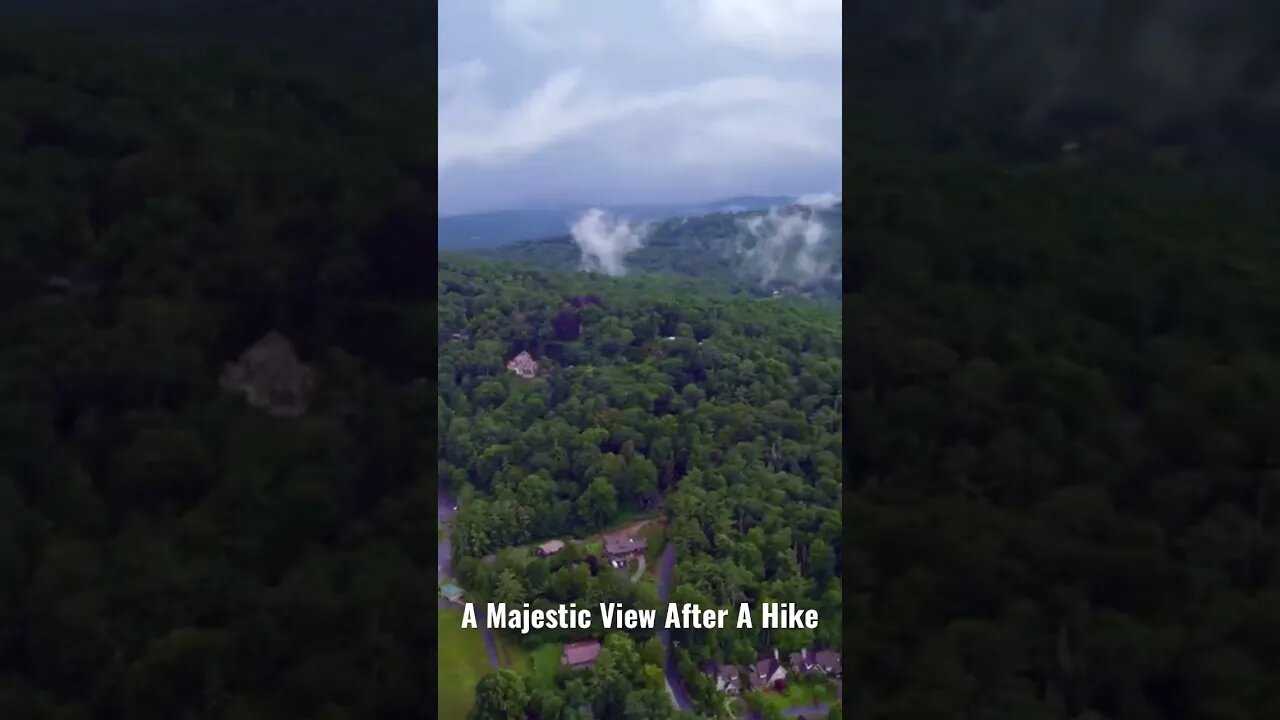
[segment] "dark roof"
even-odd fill
[[[563,664],[574,666],[593,663],[599,655],[601,648],[600,642],[595,640],[590,640],[565,644],[561,660]]]
[[[815,653],[813,663],[823,667],[839,667],[841,663],[841,658],[840,654],[829,650],[822,650]]]
[[[607,555],[613,555],[624,554],[632,552],[644,551],[647,546],[647,542],[643,538],[639,539],[632,538],[619,535],[607,536],[603,537],[604,550]]]

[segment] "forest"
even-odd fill
[[[0,714],[7,718],[420,718],[434,713],[434,630],[422,609],[431,581],[432,420],[431,174],[429,91],[341,81],[249,50],[139,47],[85,34],[41,31],[0,23],[0,592]],[[271,330],[281,334],[316,379],[300,417],[275,417],[221,386],[224,367]]]
[[[658,607],[663,584],[671,602],[736,608],[739,603],[790,602],[819,611],[818,631],[723,630],[675,632],[674,666],[700,712],[721,713],[725,702],[699,667],[708,660],[746,664],[771,647],[786,655],[811,647],[841,648],[841,468],[842,428],[839,314],[822,305],[738,296],[664,274],[608,279],[442,255],[439,267],[439,475],[442,485],[458,493],[459,509],[451,524],[455,573],[472,599],[547,607],[565,603],[620,602],[629,607]],[[611,699],[606,668],[585,676],[569,670],[525,681],[524,708],[543,718],[580,719],[579,703],[592,705],[595,717],[664,718],[674,712],[663,685],[664,648],[650,630],[632,638],[655,673]],[[532,546],[552,539],[579,538],[650,518],[647,559],[656,576],[614,572],[592,541],[540,559]],[[593,639],[592,631],[539,632],[517,640],[535,653],[546,644]],[[507,370],[506,361],[525,352],[538,362],[531,378]],[[487,712],[488,679],[478,689],[474,718],[514,717]]]
[[[826,207],[781,203],[765,211],[722,211],[682,216],[656,221],[642,221],[624,214],[606,213],[607,221],[635,230],[642,238],[642,245],[623,259],[628,272],[713,280],[716,286],[736,294],[769,295],[776,291],[833,303],[841,294],[842,208],[838,200]],[[583,255],[572,234],[514,242],[473,252],[477,257],[551,269],[571,270],[582,268]]]

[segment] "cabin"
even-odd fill
[[[625,565],[627,561],[636,556],[643,555],[647,548],[647,540],[618,535],[603,537],[603,549],[606,556],[616,568]]]
[[[828,650],[822,650],[814,653],[814,665],[828,675],[833,677],[840,678],[842,673],[841,658],[841,654]]]
[[[589,640],[565,644],[562,652],[561,661],[562,665],[575,669],[582,669],[590,667],[594,664],[599,655],[601,648],[600,642],[596,640]]]
[[[738,695],[741,691],[741,671],[737,666],[727,665],[717,665],[715,669],[715,675],[716,689],[721,692],[731,695]]]
[[[554,555],[559,552],[564,548],[565,544],[562,540],[558,540],[549,541],[540,545],[536,548],[535,552],[538,557],[548,557]]]
[[[786,679],[787,673],[779,660],[777,650],[762,652],[757,660],[749,669],[748,679],[752,689],[766,689]]]
[[[815,668],[813,652],[807,648],[790,654],[788,664],[790,672],[800,674],[809,672]]]
[[[527,351],[523,351],[508,361],[506,366],[508,370],[523,378],[528,379],[536,377],[539,368],[538,364]]]
[[[290,341],[278,332],[271,331],[243,352],[238,361],[226,365],[220,379],[220,384],[224,389],[242,394],[249,404],[278,417],[297,417],[306,411],[310,396],[315,386],[315,375],[311,368],[300,362]]]

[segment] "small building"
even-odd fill
[[[729,695],[738,695],[741,691],[741,671],[739,667],[731,665],[719,664],[714,664],[712,668],[713,672],[711,674],[714,680],[717,691],[723,692]]]
[[[828,650],[822,650],[814,653],[814,665],[828,675],[838,678],[842,675],[841,656],[839,653]]]
[[[539,368],[538,364],[527,351],[523,351],[508,361],[506,366],[508,370],[523,378],[530,379],[536,377]]]
[[[638,539],[620,535],[603,536],[603,551],[610,561],[616,564],[623,564],[628,560],[644,553],[647,548],[647,542],[642,538]]]
[[[765,689],[780,681],[786,680],[786,670],[780,663],[776,649],[761,653],[757,660],[749,669],[749,683],[753,689]]]
[[[441,587],[440,591],[443,598],[453,603],[457,603],[461,601],[464,593],[463,589],[453,583],[447,583]]]
[[[789,657],[789,669],[791,673],[802,674],[813,670],[815,666],[814,662],[813,651],[806,648],[794,653],[791,653]]]
[[[557,553],[563,549],[565,544],[562,540],[556,539],[539,545],[536,550],[536,554],[540,557],[548,557]]]
[[[584,669],[592,666],[600,653],[601,645],[596,639],[565,644],[562,652],[561,661],[562,665],[576,669]]]
[[[243,352],[238,361],[227,365],[220,379],[220,385],[225,389],[243,394],[250,405],[263,409],[275,416],[295,417],[304,413],[315,385],[314,373],[311,368],[299,361],[291,341],[273,330]]]

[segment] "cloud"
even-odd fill
[[[808,194],[803,195],[796,199],[796,204],[807,206],[822,210],[830,209],[842,202],[841,193],[837,192],[822,192],[824,193]]]
[[[597,33],[584,32],[581,28],[574,27],[574,15],[566,12],[563,0],[495,0],[491,9],[492,16],[496,23],[503,28],[522,46],[532,51],[563,50],[598,50],[604,48],[607,42]]]
[[[842,275],[839,243],[827,225],[809,208],[773,208],[766,214],[753,216],[739,223],[744,233],[739,238],[735,249],[742,259],[741,271],[746,275],[755,278],[764,286],[780,282],[802,287],[811,287],[840,280]]]
[[[440,171],[464,163],[491,165],[515,162],[558,144],[592,135],[612,156],[632,159],[640,166],[657,155],[682,165],[720,164],[738,154],[743,159],[759,159],[797,153],[838,159],[840,151],[840,96],[825,88],[802,81],[786,82],[762,76],[727,77],[655,92],[615,93],[586,85],[584,71],[575,67],[555,73],[531,93],[507,107],[498,109],[482,91],[486,75],[476,64],[440,70],[438,165]]]
[[[838,0],[668,0],[667,8],[679,20],[699,31],[709,39],[748,50],[782,56],[840,56],[842,40],[842,3]]]
[[[623,219],[613,218],[602,210],[594,208],[585,212],[571,227],[572,240],[582,252],[581,263],[582,269],[589,272],[601,272],[613,276],[625,275],[626,270],[624,263],[625,256],[643,246],[644,240],[650,229],[649,224],[633,224]]]

